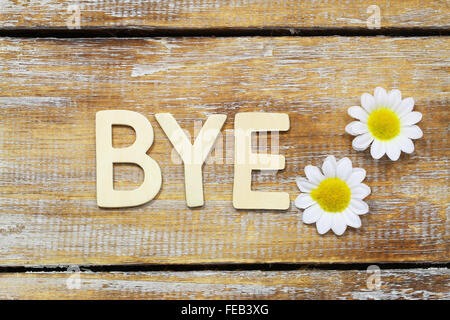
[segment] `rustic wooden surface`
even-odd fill
[[[449,285],[450,271],[445,268],[432,268],[430,269],[381,270],[379,276],[380,284],[379,288],[367,285],[370,275],[364,271],[335,271],[319,270],[297,271],[202,271],[180,272],[139,272],[83,273],[79,275],[80,285],[78,290],[75,286],[77,274],[65,273],[8,273],[0,274],[0,298],[13,299],[85,299],[89,300],[102,299],[231,299],[356,299],[450,299]]]
[[[448,123],[449,81],[448,74],[450,38],[379,38],[369,37],[257,38],[69,39],[0,39],[0,103],[2,114],[0,121],[0,265],[174,263],[259,263],[280,262],[298,263],[440,261],[449,261],[448,220]],[[373,190],[367,201],[371,212],[362,218],[362,228],[349,230],[341,238],[330,233],[321,237],[312,225],[302,224],[300,211],[292,205],[286,212],[235,210],[231,203],[233,174],[232,143],[226,145],[231,158],[224,164],[204,165],[205,207],[193,210],[187,209],[184,197],[183,166],[172,162],[170,152],[172,146],[153,117],[156,112],[171,112],[184,128],[193,133],[194,121],[203,120],[211,113],[222,113],[228,116],[222,132],[232,138],[234,114],[240,111],[286,112],[290,116],[291,130],[280,134],[280,153],[286,156],[286,169],[275,174],[254,174],[254,189],[289,192],[292,202],[299,192],[295,184],[295,177],[303,174],[303,168],[309,164],[320,165],[326,155],[349,156],[355,165],[367,169],[367,183]],[[124,109],[137,111],[148,117],[154,128],[156,141],[148,153],[162,166],[163,186],[155,200],[138,208],[107,210],[98,208],[95,199],[95,111],[106,109]],[[346,113],[347,107],[358,104],[361,93],[373,90],[377,86],[400,89],[405,97],[412,96],[416,101],[416,109],[424,114],[420,125],[425,137],[415,142],[416,151],[411,155],[402,155],[399,161],[373,160],[367,152],[356,152],[351,147],[351,137],[344,132],[344,126],[352,120]],[[142,178],[139,170],[122,166],[115,173],[121,187],[132,187]],[[132,134],[122,128],[115,136],[118,145],[132,142]]]
[[[177,30],[194,36],[199,29],[206,36],[233,29],[234,38],[174,38],[40,39],[0,38],[0,299],[450,299],[448,268],[434,268],[432,262],[449,263],[448,181],[449,169],[448,123],[450,39],[446,37],[335,37],[336,31],[365,34],[374,3],[380,9],[382,33],[405,29],[406,35],[425,35],[419,31],[433,30],[449,34],[449,1],[389,0],[320,1],[274,0],[111,1],[87,0],[61,1],[0,0],[0,34],[16,37],[28,30],[32,36],[45,36],[45,31],[57,29],[60,37],[71,25],[69,5],[79,5],[81,34],[93,38],[97,29],[112,37],[119,30],[127,30],[131,36],[142,36],[142,30],[166,31]],[[289,192],[292,202],[298,194],[294,179],[307,164],[319,165],[328,154],[350,157],[355,165],[365,168],[372,193],[368,199],[370,214],[363,216],[360,230],[349,229],[342,237],[318,235],[313,225],[302,224],[300,212],[292,205],[287,212],[236,210],[232,206],[234,114],[241,111],[288,112],[292,129],[280,135],[280,153],[286,156],[286,169],[275,174],[254,173],[254,189]],[[163,186],[156,200],[141,207],[122,210],[98,209],[95,198],[95,111],[122,108],[142,113],[152,122],[156,140],[149,153],[162,167]],[[386,159],[372,160],[368,152],[355,152],[351,147],[351,138],[343,129],[352,120],[346,113],[347,107],[358,104],[361,93],[370,92],[377,86],[400,89],[405,97],[412,96],[424,119],[419,123],[425,137],[415,142],[415,152],[394,163]],[[170,112],[192,136],[195,122],[217,112],[229,116],[222,131],[226,138],[224,162],[204,165],[205,207],[191,210],[185,205],[183,167],[171,159],[172,146],[153,117],[156,112]],[[214,265],[226,262],[236,266],[243,263],[290,263],[308,270],[258,271],[259,265],[248,271],[214,271]],[[134,188],[142,179],[142,172],[133,166],[118,165],[115,171],[117,188]],[[239,37],[239,32],[282,30],[298,36],[309,30],[319,30],[324,37]],[[371,291],[367,285],[368,274],[361,264],[367,262],[381,265],[381,289]],[[82,265],[81,289],[67,289],[69,273],[59,272],[69,264]],[[114,145],[123,146],[133,142],[133,131],[123,127],[114,128]],[[196,264],[211,263],[210,270],[180,271],[170,264]],[[409,261],[421,262],[419,269],[384,269],[382,262],[396,262],[396,268]],[[138,263],[134,272],[88,272],[92,270],[119,270]],[[167,271],[145,271],[148,263],[166,266]],[[308,263],[321,263],[324,270],[315,269]],[[24,266],[27,271],[42,270],[54,272],[19,272]]]
[[[304,1],[292,0],[210,0],[126,1],[74,0],[70,1],[56,0],[39,1],[19,0],[0,0],[0,28],[22,28],[29,27],[36,28],[65,27],[73,12],[68,10],[69,6],[78,5],[80,12],[80,24],[81,28],[92,27],[125,27],[152,28],[157,27],[180,28],[243,28],[252,27],[322,28],[326,27],[367,28],[367,20],[374,12],[367,9],[372,5],[377,5],[380,10],[382,28],[400,27],[415,28],[445,28],[450,26],[449,9],[449,2],[445,0],[432,0],[428,1],[414,0],[382,0],[330,1],[322,0],[318,1],[308,0]]]

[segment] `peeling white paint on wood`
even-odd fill
[[[348,270],[337,271],[319,270],[285,271],[228,271],[148,272],[121,272],[99,273],[82,272],[78,274],[80,278],[80,289],[71,289],[67,288],[67,279],[75,273],[41,272],[34,272],[22,274],[0,274],[0,297],[11,299],[130,299],[286,299],[361,299],[365,300],[392,299],[450,299],[449,285],[450,271],[445,268],[431,268],[429,269],[380,270],[381,287],[369,289],[366,282],[370,275],[366,271]]]

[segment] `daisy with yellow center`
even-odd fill
[[[367,213],[369,209],[367,204],[362,200],[371,193],[370,188],[366,185],[362,183],[366,174],[365,170],[361,168],[353,168],[350,159],[346,158],[336,161],[335,156],[328,156],[325,160],[322,166],[322,170],[315,166],[309,165],[305,167],[305,172],[307,179],[298,176],[296,181],[299,188],[302,192],[295,201],[296,208],[305,209],[303,213],[303,222],[308,224],[312,223],[316,223],[316,227],[319,234],[324,234],[331,229],[336,235],[342,235],[348,226],[358,229],[361,225],[360,215]]]
[[[401,151],[411,154],[414,150],[414,145],[411,139],[417,139],[421,138],[423,134],[420,128],[416,125],[422,118],[421,112],[413,112],[414,102],[413,98],[402,99],[400,90],[391,90],[388,94],[384,88],[377,87],[373,96],[365,92],[361,97],[361,106],[353,106],[348,109],[348,114],[359,121],[350,122],[345,128],[346,132],[357,137],[353,140],[352,145],[355,150],[360,151],[367,149],[371,145],[370,153],[374,159],[380,159],[385,153],[391,160],[396,161],[400,156]]]

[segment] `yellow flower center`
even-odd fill
[[[316,201],[322,209],[328,212],[340,212],[347,208],[349,204],[351,197],[351,192],[346,182],[345,182],[339,178],[326,178],[320,183],[318,187],[311,191],[311,195],[312,199]]]
[[[386,141],[396,137],[400,132],[400,120],[396,113],[391,110],[387,108],[380,108],[370,113],[367,124],[370,131],[374,137],[380,140]]]

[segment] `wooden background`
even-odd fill
[[[81,28],[74,38],[42,37],[42,31],[57,30],[60,37],[66,29],[67,1],[50,0],[43,5],[39,1],[0,0],[0,32],[10,36],[0,38],[0,298],[449,299],[449,236],[448,209],[449,178],[449,39],[448,1],[376,1],[381,11],[381,36],[364,36],[370,1],[349,1],[343,5],[328,1],[80,1]],[[280,153],[286,157],[286,169],[277,173],[254,173],[254,189],[289,192],[292,202],[299,193],[295,183],[306,164],[320,165],[327,154],[350,157],[354,165],[367,169],[367,182],[373,193],[367,199],[371,212],[363,217],[361,229],[349,229],[341,238],[330,233],[320,236],[313,225],[302,224],[300,211],[292,204],[288,211],[235,210],[232,205],[234,114],[243,111],[288,112],[292,129],[280,134]],[[95,114],[98,110],[125,109],[143,113],[153,123],[155,141],[149,153],[162,167],[163,187],[154,201],[135,209],[98,209],[95,198]],[[401,89],[403,97],[414,97],[416,110],[424,114],[420,124],[425,136],[415,142],[415,152],[396,161],[373,160],[368,152],[357,152],[351,148],[352,137],[343,131],[352,119],[346,113],[348,106],[357,105],[362,92],[372,92],[376,86]],[[224,162],[204,165],[205,207],[189,210],[185,204],[183,167],[171,159],[171,145],[153,116],[158,112],[170,112],[192,136],[195,122],[204,121],[209,114],[221,113],[228,117],[222,132],[228,141],[222,151],[229,156]],[[112,30],[201,30],[206,37],[141,37],[117,38]],[[214,37],[214,31],[238,28],[241,30],[291,30],[293,37]],[[133,166],[117,166],[115,173],[118,188],[135,188],[143,174]],[[379,290],[369,290],[366,269],[368,263],[380,266],[382,286]],[[65,271],[70,264],[81,267],[81,289],[68,289],[66,282],[73,268]],[[115,146],[133,143],[133,133],[120,127],[114,133]],[[35,37],[15,37],[10,35],[24,30],[35,32]],[[352,30],[352,36],[333,36],[336,30]],[[93,38],[90,30],[103,30],[104,38]],[[321,36],[302,36],[302,31],[317,30]],[[402,30],[406,38],[389,35],[390,30]],[[423,29],[435,32],[423,36]]]

